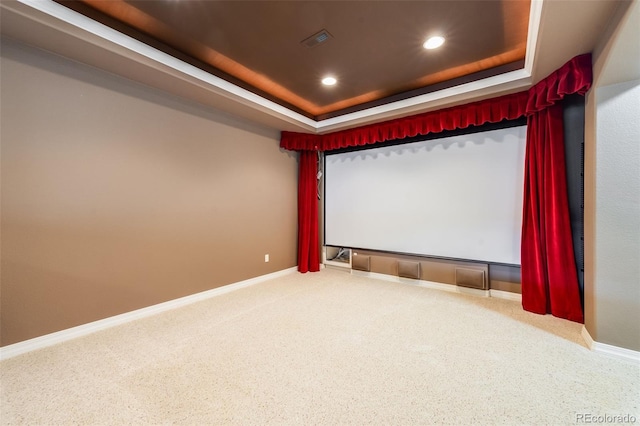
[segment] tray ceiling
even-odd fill
[[[61,4],[232,83],[315,120],[330,118],[522,68],[526,51],[530,4],[529,0],[513,1],[253,1],[165,0],[152,1],[98,0],[61,1]],[[422,45],[432,34],[446,37],[444,46],[434,50],[425,50]],[[303,41],[325,29],[331,36],[324,42],[309,48]],[[331,87],[323,86],[320,81],[326,75],[336,76],[338,83]]]

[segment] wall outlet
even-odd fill
[[[269,254],[265,254],[264,259],[265,263],[269,262]]]

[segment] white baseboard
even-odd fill
[[[0,348],[0,361],[28,352],[61,343],[105,329],[181,307],[197,302],[244,288],[249,286],[297,272],[298,266],[260,276],[187,296],[139,309],[56,332],[20,342]]]
[[[392,275],[370,272],[353,270],[350,272],[354,275],[367,277],[391,282],[408,284],[426,288],[441,290],[449,292],[485,297],[489,297],[490,293],[489,290],[484,290],[462,287],[455,285],[446,284],[423,280],[418,280],[405,278]]]
[[[351,269],[351,274],[353,275],[365,277],[372,278],[380,280],[392,282],[396,282],[396,283],[400,282],[400,277],[390,275],[371,272],[362,271]]]
[[[341,271],[350,272],[351,270],[348,266],[332,264],[333,263],[324,263],[320,264],[320,269],[326,269],[337,270]]]
[[[489,290],[491,298],[492,297],[508,300],[516,301],[521,303],[522,301],[522,295],[518,293],[509,292],[501,290],[496,290],[493,289]]]
[[[640,364],[640,352],[607,344],[596,342],[590,335],[587,329],[583,325],[581,332],[581,334],[588,348],[594,352],[625,360],[634,362]]]

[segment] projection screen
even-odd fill
[[[366,249],[507,264],[520,265],[520,247],[526,126],[514,127],[357,151],[325,155],[325,245]]]

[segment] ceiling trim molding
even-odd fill
[[[536,51],[539,35],[539,31],[541,24],[543,5],[543,0],[531,0],[530,7],[529,22],[528,26],[527,43],[525,57],[525,63],[524,68],[530,76],[533,74],[533,70],[535,59]]]
[[[319,121],[314,120],[211,74],[85,16],[51,0],[16,0],[21,4],[31,9],[17,8],[9,6],[10,2],[2,2],[4,7],[54,29],[125,57],[130,60],[150,66],[173,77],[195,83],[220,96],[250,108],[259,113],[267,114],[288,123],[298,126],[302,130],[317,133],[324,133],[419,113],[492,96],[496,96],[530,87],[542,12],[542,0],[532,0],[530,13],[524,69],[513,71],[441,90],[335,117]],[[54,19],[42,19],[34,15],[34,10]]]
[[[334,131],[340,128],[365,120],[370,121],[379,117],[385,120],[390,119],[390,113],[395,113],[395,117],[424,112],[449,106],[457,101],[471,102],[478,98],[486,96],[496,96],[505,92],[528,88],[531,86],[531,74],[525,70],[521,69],[475,81],[430,93],[359,111],[318,122],[317,127],[319,132],[328,131]]]

